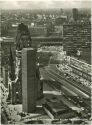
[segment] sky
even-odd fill
[[[52,8],[50,9],[58,8],[56,9],[61,8],[91,8],[91,0],[0,0],[0,8],[3,9],[49,9]]]

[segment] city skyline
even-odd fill
[[[28,1],[24,0],[3,0],[5,1],[1,0],[0,1],[0,8],[3,9],[52,9],[57,8],[55,9],[64,8],[62,9],[67,8],[65,9],[74,8],[91,8],[91,0],[79,0],[81,1],[77,0],[45,0],[47,1],[43,0],[29,0],[31,1],[27,0]]]

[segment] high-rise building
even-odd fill
[[[77,8],[73,8],[72,12],[73,10],[73,17],[74,21],[77,21],[78,19],[78,9]]]
[[[82,51],[81,52],[81,59],[82,59],[90,63],[91,55],[91,23],[89,22],[70,22],[72,23],[68,23],[64,25],[63,26],[63,35],[64,41],[63,43],[64,49],[67,53],[67,54],[71,55],[76,56],[78,50]],[[85,57],[84,55],[85,53]]]
[[[24,48],[22,51],[22,97],[23,111],[26,112],[30,113],[35,111],[36,106],[36,102],[37,96],[36,98],[37,93],[36,90],[37,92],[36,76],[36,51],[32,48]]]
[[[16,39],[16,66],[15,73],[16,75],[15,84],[12,85],[12,94],[13,96],[12,97],[13,103],[22,103],[22,71],[21,68],[22,70],[21,59],[22,54],[21,56],[21,50],[24,48],[32,46],[31,45],[31,38],[30,33],[28,29],[28,26],[22,23],[18,25]]]

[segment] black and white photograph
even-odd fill
[[[63,125],[65,124],[70,125],[91,125],[92,121],[91,110],[91,92],[92,84],[91,80],[92,76],[91,53],[91,0],[0,0],[0,101],[1,111],[0,109],[1,117],[0,125],[12,125],[39,124],[50,125],[54,124]]]

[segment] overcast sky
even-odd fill
[[[3,9],[45,9],[52,8],[50,9],[57,8],[91,8],[91,0],[0,0],[0,8]]]

